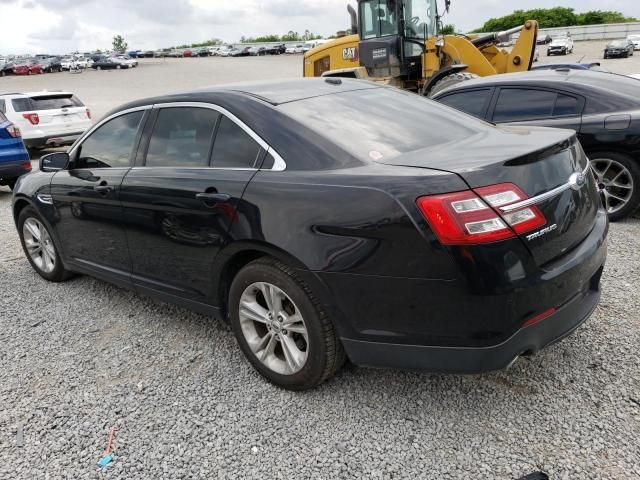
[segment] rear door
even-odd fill
[[[131,167],[147,111],[140,109],[116,117],[104,123],[82,140],[70,153],[71,161],[69,169],[57,172],[52,178],[51,193],[56,212],[55,228],[62,244],[62,251],[67,260],[99,276],[105,276],[122,280],[129,279],[131,267],[125,232],[123,211],[120,201],[120,191],[122,180]]]
[[[127,234],[132,258],[134,282],[141,288],[206,304],[212,296],[214,285],[213,261],[221,248],[232,240],[234,227],[239,225],[237,210],[246,187],[258,168],[266,152],[236,119],[208,104],[169,104],[157,108],[154,123],[145,133],[146,152],[138,160],[137,166],[130,171],[122,184],[122,199],[127,221]]]

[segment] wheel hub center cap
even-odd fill
[[[275,320],[271,323],[271,327],[275,334],[276,333],[280,333],[282,329],[282,324],[279,320]]]

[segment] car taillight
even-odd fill
[[[8,127],[6,129],[9,135],[14,138],[18,138],[21,137],[21,132],[19,128],[12,124]]]
[[[31,162],[32,161],[29,160],[21,162],[22,166],[25,170],[30,171],[32,168]]]
[[[451,245],[462,245],[494,242],[511,238],[542,226],[546,223],[546,219],[536,206],[528,206],[499,214],[497,209],[522,201],[528,198],[515,184],[504,183],[470,190],[439,195],[421,197],[417,199],[417,205],[442,244]]]
[[[92,118],[91,116],[91,112],[89,108],[86,109],[86,114],[89,120],[90,119]]]
[[[24,113],[23,116],[26,119],[33,125],[38,125],[40,120],[39,117],[40,116],[36,113]]]

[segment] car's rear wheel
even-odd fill
[[[27,258],[34,269],[40,276],[50,281],[56,282],[60,282],[69,278],[71,273],[64,268],[57,248],[49,231],[40,217],[32,207],[25,207],[20,213],[18,220],[18,230],[22,246]]]
[[[97,66],[96,69],[98,70],[102,70],[102,67],[101,66]]]
[[[628,156],[617,152],[597,152],[590,155],[591,167],[596,179],[597,184],[610,220],[614,221],[622,219],[635,211],[640,203],[640,168],[634,160]]]
[[[260,259],[249,264],[238,273],[232,283],[229,295],[229,309],[231,324],[237,340],[243,352],[256,370],[275,385],[292,390],[303,390],[315,387],[334,375],[344,362],[344,351],[331,321],[309,288],[292,269],[274,259]]]

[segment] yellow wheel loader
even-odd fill
[[[348,9],[351,19],[351,35],[341,37],[312,49],[304,55],[304,76],[345,77],[366,79],[392,85],[428,96],[461,81],[476,77],[529,70],[534,59],[538,30],[538,22],[529,19],[523,26],[499,33],[474,36],[441,34],[442,22],[438,11],[437,0],[358,0],[358,12],[349,4]],[[520,33],[510,52],[499,48],[498,43],[508,41],[511,36]],[[445,10],[449,10],[451,0],[445,0]]]

